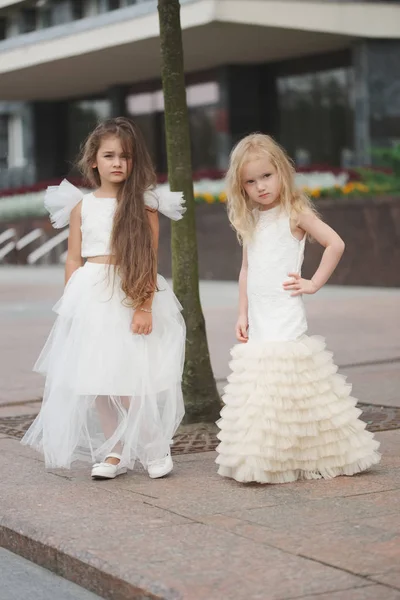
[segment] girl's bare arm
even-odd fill
[[[82,241],[81,230],[81,208],[82,204],[81,202],[74,207],[75,208],[71,211],[69,229],[68,248],[67,257],[65,265],[65,284],[66,284],[74,272],[83,265],[83,260],[81,254],[81,245]]]
[[[159,216],[158,211],[146,210],[149,220],[151,230],[153,239],[153,245],[157,255],[158,250],[159,238]],[[151,310],[152,302],[153,302],[154,292],[149,299],[144,302],[141,308],[147,310]]]
[[[341,258],[345,248],[344,242],[336,232],[313,213],[303,213],[298,220],[298,227],[312,237],[325,248],[319,267],[311,279],[307,280],[300,277],[299,273],[291,273],[287,274],[293,279],[283,284],[284,289],[292,291],[292,296],[297,296],[303,294],[312,294],[316,292],[329,280]]]
[[[239,277],[239,314],[235,330],[236,336],[239,341],[244,343],[248,341],[248,303],[247,286],[248,264],[247,251],[245,247],[243,247],[242,265]]]

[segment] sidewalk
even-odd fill
[[[361,401],[365,419],[382,444],[383,462],[368,473],[349,478],[271,486],[243,485],[217,476],[214,462],[215,428],[187,428],[179,433],[174,448],[174,474],[163,480],[151,480],[141,468],[110,482],[91,482],[88,464],[77,463],[72,471],[45,471],[41,456],[19,444],[19,439],[38,410],[44,381],[30,369],[53,321],[50,309],[62,291],[62,271],[51,269],[0,269],[0,466],[2,479],[0,489],[0,544],[110,600],[162,599],[173,600],[400,600],[400,326],[399,311],[400,291],[326,287],[320,294],[307,299],[311,332],[325,335],[337,361],[354,385],[354,394]],[[232,328],[236,315],[237,287],[231,283],[205,282],[201,288],[213,365],[221,387],[228,372],[229,348],[233,342]]]
[[[154,599],[177,600],[290,600],[400,600],[400,432],[394,431],[379,434],[384,455],[383,463],[371,472],[357,477],[274,486],[240,485],[216,475],[213,452],[176,457],[174,474],[164,480],[151,480],[141,471],[106,482],[90,482],[87,467],[79,465],[70,473],[46,472],[40,459],[13,439],[0,439],[1,501],[0,543],[9,549],[89,589],[102,597],[114,600]]]

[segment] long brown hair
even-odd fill
[[[106,120],[98,125],[83,144],[78,165],[83,175],[93,187],[100,187],[101,181],[97,168],[93,168],[101,142],[107,137],[115,136],[119,138],[125,153],[132,157],[132,167],[130,173],[119,189],[117,195],[117,206],[114,218],[111,242],[111,250],[122,281],[122,289],[130,305],[135,308],[144,303],[156,289],[157,261],[150,225],[144,201],[144,192],[156,184],[156,175],[150,156],[139,128],[130,119],[119,117]]]

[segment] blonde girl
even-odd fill
[[[231,372],[224,396],[224,407],[221,412],[218,453],[219,474],[242,482],[281,483],[304,479],[331,478],[340,475],[354,475],[379,462],[378,443],[359,418],[361,413],[343,376],[339,375],[322,337],[307,336],[307,324],[302,295],[316,293],[330,278],[344,251],[344,243],[336,232],[319,219],[308,198],[295,188],[294,169],[284,150],[269,135],[253,134],[242,139],[232,151],[227,179],[228,208],[229,218],[243,245],[243,258],[239,281],[239,314],[236,327],[236,335],[239,342],[232,350]],[[313,238],[325,248],[319,267],[311,279],[301,277],[306,236]]]

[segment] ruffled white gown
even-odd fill
[[[184,415],[184,407],[181,389],[185,342],[185,326],[181,313],[181,306],[165,280],[158,275],[158,288],[153,301],[153,331],[149,336],[133,335],[130,329],[133,312],[125,303],[117,267],[87,262],[70,277],[61,300],[53,307],[58,317],[34,369],[46,376],[44,396],[40,413],[22,440],[23,444],[30,445],[44,454],[46,466],[68,468],[75,459],[85,459],[99,463],[111,452],[122,454],[121,465],[132,469],[137,458],[145,468],[150,461],[162,458],[167,453],[174,434]],[[55,227],[67,225],[72,208],[82,199],[82,257],[110,254],[109,245],[116,200],[97,198],[92,194],[83,195],[65,180],[60,187],[49,189],[45,201]],[[145,195],[145,203],[174,219],[181,219],[183,198],[180,193],[159,193],[155,191]]]
[[[305,241],[299,241],[291,234],[289,217],[278,207],[260,213],[254,237],[248,248],[248,289],[249,342],[232,348],[231,372],[223,399],[225,405],[221,412],[217,465],[219,474],[241,482],[282,483],[303,479],[331,478],[340,475],[352,475],[366,469],[379,462],[378,443],[370,432],[365,430],[366,424],[358,418],[362,412],[356,407],[356,399],[350,396],[351,388],[337,371],[330,352],[326,352],[324,338],[306,335],[307,325],[302,297],[293,297],[281,287],[290,272],[301,272]]]

